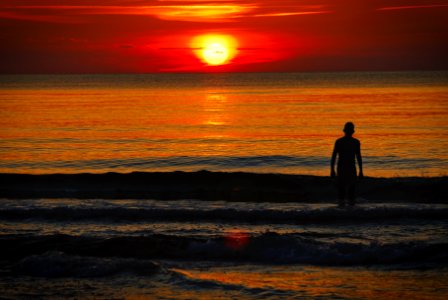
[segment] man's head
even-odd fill
[[[355,131],[354,129],[355,127],[353,123],[351,122],[347,122],[344,126],[344,130],[343,128],[344,133],[348,136],[352,136]]]

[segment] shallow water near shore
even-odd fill
[[[448,204],[390,203],[360,203],[353,208],[340,209],[333,203],[268,203],[183,200],[173,201],[139,200],[59,199],[9,200],[4,198],[0,203],[0,245],[5,253],[1,261],[0,285],[4,297],[14,299],[32,298],[151,299],[229,299],[310,299],[330,298],[345,299],[368,299],[406,297],[424,299],[443,299],[448,292],[448,221]]]
[[[0,286],[4,292],[3,296],[13,299],[23,299],[32,297],[38,299],[73,299],[77,298],[90,299],[279,299],[396,299],[403,296],[409,299],[445,299],[448,292],[447,283],[447,269],[429,270],[385,270],[372,268],[297,266],[268,266],[264,265],[220,266],[190,265],[181,269],[168,269],[158,275],[146,276],[125,275],[106,278],[77,278],[49,279],[28,277],[20,279],[8,278],[0,282]]]

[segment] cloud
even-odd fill
[[[324,11],[305,11],[291,12],[287,12],[269,13],[252,15],[255,17],[278,17],[289,16],[306,15],[321,14],[332,13],[332,11],[326,11],[322,10]]]
[[[254,10],[257,7],[250,5],[179,5],[174,5],[172,6],[160,6],[152,7],[149,12],[160,19],[182,21],[193,21],[193,22],[206,20],[207,21],[225,21],[230,19],[238,18]]]
[[[448,4],[435,4],[431,5],[419,5],[401,6],[395,6],[378,8],[377,10],[380,11],[399,10],[416,9],[434,8],[447,7],[448,7]]]
[[[216,1],[198,0],[160,0],[153,5],[24,5],[12,6],[14,5],[0,7],[0,18],[8,18],[22,20],[42,21],[51,22],[73,22],[77,16],[79,21],[83,21],[82,17],[97,15],[130,15],[154,17],[162,20],[196,22],[230,22],[245,18],[260,17],[277,17],[307,15],[324,13],[328,13],[328,10],[322,10],[323,5],[297,5],[289,1],[282,1],[268,5],[262,3],[220,0]]]
[[[72,16],[50,15],[42,14],[28,13],[24,13],[20,11],[10,10],[0,10],[0,19],[8,19],[26,21],[46,22],[63,23],[80,23],[80,19]]]

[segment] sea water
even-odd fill
[[[391,299],[399,297],[414,299],[445,299],[448,292],[448,204],[364,203],[350,209],[339,209],[335,204],[263,203],[185,200],[169,201],[139,200],[60,199],[12,200],[2,199],[0,203],[0,244],[2,251],[0,282],[3,297],[10,299],[38,298],[119,299]]]
[[[387,298],[446,299],[448,292],[448,205],[409,203],[404,199],[386,203],[359,202],[355,208],[340,209],[333,203],[284,203],[279,199],[272,203],[205,201],[186,199],[171,201],[120,199],[0,199],[0,297],[11,299],[328,299],[382,299]],[[402,72],[398,73],[230,74],[58,75],[0,75],[0,173],[57,173],[201,170],[329,175],[329,159],[335,139],[341,136],[344,123],[352,120],[356,125],[355,136],[361,140],[366,176],[446,176],[448,157],[448,77],[446,72]]]
[[[330,157],[335,139],[341,136],[344,123],[352,120],[356,126],[355,137],[361,140],[366,175],[391,177],[396,176],[445,176],[448,164],[448,72],[414,72],[356,73],[267,73],[96,75],[0,75],[0,172],[17,173],[55,173],[157,171],[192,171],[201,170],[328,175]]]

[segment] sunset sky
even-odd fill
[[[193,72],[226,71],[235,72],[286,71],[424,70],[448,69],[448,0],[211,0],[16,0],[2,0],[0,4],[0,73],[96,73]],[[216,58],[207,59],[207,52]]]

